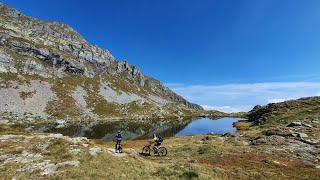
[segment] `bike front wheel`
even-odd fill
[[[150,146],[145,146],[142,151],[142,153],[146,155],[150,155],[150,152],[151,150]]]
[[[168,151],[167,150],[165,147],[160,147],[158,151],[159,156],[166,156]]]

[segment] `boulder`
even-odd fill
[[[48,136],[49,138],[53,138],[60,139],[64,137],[62,134],[49,134]]]
[[[314,123],[320,123],[320,119],[315,119],[310,122]]]
[[[96,155],[102,152],[101,148],[97,147],[93,147],[95,148],[90,148],[89,151],[91,155]]]
[[[313,128],[313,126],[308,124],[303,123],[302,125],[309,128]]]
[[[307,138],[309,136],[307,134],[303,133],[298,133],[298,137],[303,138]]]
[[[81,150],[79,149],[73,149],[69,150],[70,153],[77,154],[75,155],[81,154]]]
[[[287,126],[289,127],[302,126],[302,123],[300,122],[292,122],[292,123]]]
[[[57,164],[58,167],[69,166],[73,166],[78,167],[80,165],[80,161],[65,161],[67,162],[62,162]]]
[[[57,172],[58,166],[53,164],[49,164],[47,165],[41,169],[43,171],[39,174],[41,175],[45,176],[43,175],[48,175],[54,173],[56,170]]]

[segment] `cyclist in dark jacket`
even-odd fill
[[[115,136],[116,140],[115,151],[116,153],[118,149],[118,146],[121,146],[121,142],[123,138],[122,139],[122,135],[120,131],[118,131],[118,132]]]

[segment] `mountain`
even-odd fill
[[[88,42],[77,32],[66,24],[62,23],[40,20],[26,16],[17,10],[0,3],[0,94],[0,113],[1,117],[8,119],[23,119],[36,120],[67,119],[71,120],[82,119],[102,119],[125,118],[130,119],[179,117],[184,116],[190,116],[203,110],[201,106],[189,102],[166,87],[159,81],[142,73],[139,69],[125,61],[116,60],[108,51]]]

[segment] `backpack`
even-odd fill
[[[163,138],[162,137],[158,137],[158,142],[163,142]]]
[[[119,141],[121,139],[122,141],[122,135],[123,134],[119,133],[116,135],[116,139],[117,137]]]

